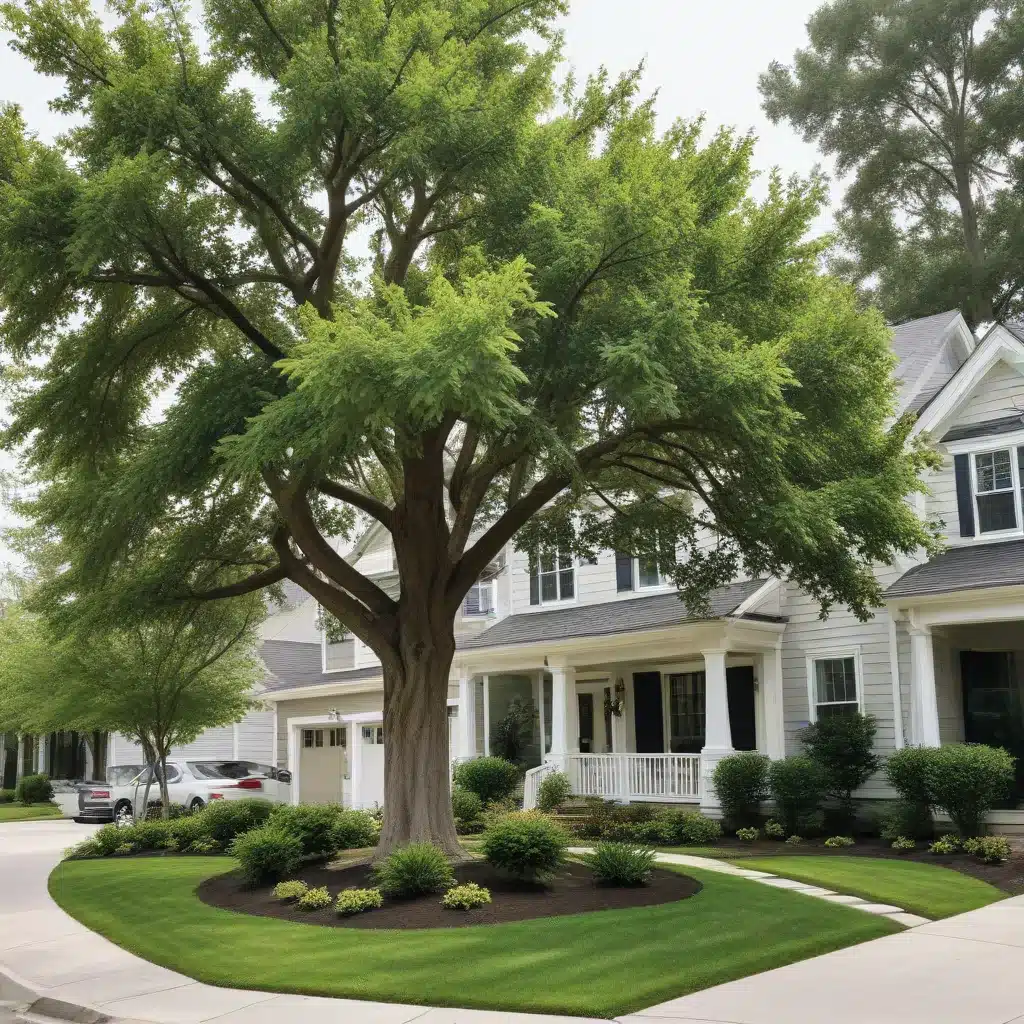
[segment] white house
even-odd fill
[[[757,749],[775,758],[798,750],[798,730],[820,715],[853,706],[876,717],[878,751],[966,740],[996,742],[1024,756],[1022,695],[1024,640],[1024,329],[996,326],[978,343],[957,311],[949,311],[894,328],[893,345],[898,360],[899,410],[917,414],[916,432],[927,432],[944,456],[943,467],[927,479],[931,494],[917,499],[918,514],[943,520],[950,551],[927,563],[921,558],[878,569],[887,602],[866,624],[841,608],[822,621],[817,603],[783,579],[739,580],[711,595],[711,618],[693,618],[655,568],[609,550],[589,564],[557,559],[530,573],[527,556],[510,548],[467,597],[457,624],[458,645],[449,694],[452,757],[473,757],[488,750],[493,728],[515,696],[531,700],[538,712],[527,758],[539,766],[527,774],[528,802],[539,775],[558,766],[568,771],[577,793],[622,799],[694,802],[715,811],[715,795],[706,780],[718,759],[737,749]],[[386,738],[381,730],[382,682],[376,657],[353,637],[331,644],[321,635],[319,673],[311,644],[305,646],[309,678],[270,685],[265,697],[277,707],[277,757],[297,778],[293,797],[369,805],[381,800]],[[380,527],[369,530],[348,558],[385,586],[397,587],[388,536]],[[864,796],[891,796],[879,782],[866,788]]]

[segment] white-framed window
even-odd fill
[[[628,554],[616,553],[616,592],[623,592],[664,587],[669,581],[657,562],[643,558],[635,557]]]
[[[302,733],[303,747],[307,749],[320,748],[324,747],[324,735],[322,729],[303,729]]]
[[[572,557],[557,551],[548,551],[537,555],[530,582],[530,601],[532,605],[553,603],[574,600],[576,595],[575,569]]]
[[[329,737],[329,747],[346,747],[346,730],[342,727],[328,729]]]
[[[1016,448],[1009,447],[972,453],[973,484],[979,534],[990,534],[1018,530],[1021,520],[1018,452]]]
[[[496,610],[496,580],[478,580],[470,589],[463,602],[462,613],[464,617],[480,617],[494,615]]]
[[[637,589],[647,589],[662,586],[665,582],[656,562],[638,558],[636,562],[636,569]]]
[[[363,743],[367,745],[382,745],[384,741],[383,738],[383,726],[363,726],[361,731]]]
[[[812,721],[835,715],[858,713],[861,706],[861,679],[859,651],[855,650],[821,652],[807,658],[810,717]]]

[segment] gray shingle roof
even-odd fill
[[[949,550],[926,563],[911,569],[887,589],[886,596],[890,598],[907,597],[1024,584],[1024,540],[988,544],[961,546]]]
[[[898,361],[894,376],[903,383],[902,394],[910,392],[931,364],[938,351],[941,340],[945,332],[959,315],[956,309],[910,321],[893,327],[892,347]],[[926,391],[917,395],[914,403],[915,411],[925,405],[942,388],[954,371],[950,367],[946,373],[935,374],[935,379],[928,381]]]
[[[669,626],[697,620],[674,592],[660,595],[511,615],[481,633],[464,639],[458,645],[463,649],[478,649],[567,639],[577,637],[613,634]],[[733,612],[747,598],[764,584],[765,580],[754,580],[718,588],[709,595],[712,618],[720,618]]]
[[[1003,327],[1018,340],[1024,342],[1024,322],[1017,321],[1004,322]]]
[[[270,673],[264,684],[264,693],[300,687],[380,677],[381,669],[376,666],[323,673],[321,644],[280,640],[266,640],[260,650],[260,654]]]
[[[1016,413],[1015,414],[977,423],[956,427],[950,430],[941,438],[942,442],[948,442],[1012,432],[1019,430],[1024,426],[1024,414]]]

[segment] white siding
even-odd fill
[[[356,641],[354,637],[349,637],[340,643],[325,645],[325,671],[335,671],[355,667],[355,653]]]
[[[951,422],[949,426],[968,425],[1024,412],[1024,379],[1020,372],[1005,362],[999,360],[985,375]]]

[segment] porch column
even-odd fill
[[[561,665],[551,667],[552,683],[552,740],[551,757],[556,758],[578,752],[578,732],[576,728],[576,704],[575,667]]]
[[[461,669],[459,677],[458,689],[459,711],[457,756],[468,759],[476,757],[476,715],[475,692],[475,677],[466,669]]]
[[[785,758],[785,750],[782,659],[781,646],[761,656],[760,688],[765,732],[764,743],[764,754],[773,759]]]
[[[483,752],[484,756],[490,756],[490,703],[489,674],[484,674],[482,684],[483,706]]]
[[[43,734],[38,737],[36,754],[37,758],[37,772],[43,774],[47,774],[47,758],[49,738],[49,734]]]
[[[701,808],[713,812],[720,811],[720,802],[714,790],[711,778],[718,761],[734,753],[729,715],[726,675],[726,649],[715,649],[701,652],[705,663],[706,686],[705,705],[705,745],[701,752],[701,769],[702,779]]]
[[[354,722],[349,724],[350,735],[351,739],[349,744],[350,756],[349,770],[351,791],[350,795],[351,807],[355,809],[362,809],[363,805],[361,788],[363,773],[363,723]]]
[[[19,732],[17,738],[15,776],[15,786],[19,782],[23,774],[24,758],[24,735]]]
[[[913,738],[915,745],[927,747],[939,747],[940,741],[932,635],[930,627],[913,627],[909,630],[911,639],[912,687],[915,733]]]
[[[546,738],[546,723],[544,693],[544,670],[539,670],[534,673],[533,679],[536,703],[538,710],[538,720],[540,736],[539,744],[540,750],[540,764],[544,763],[547,752],[545,748]]]

